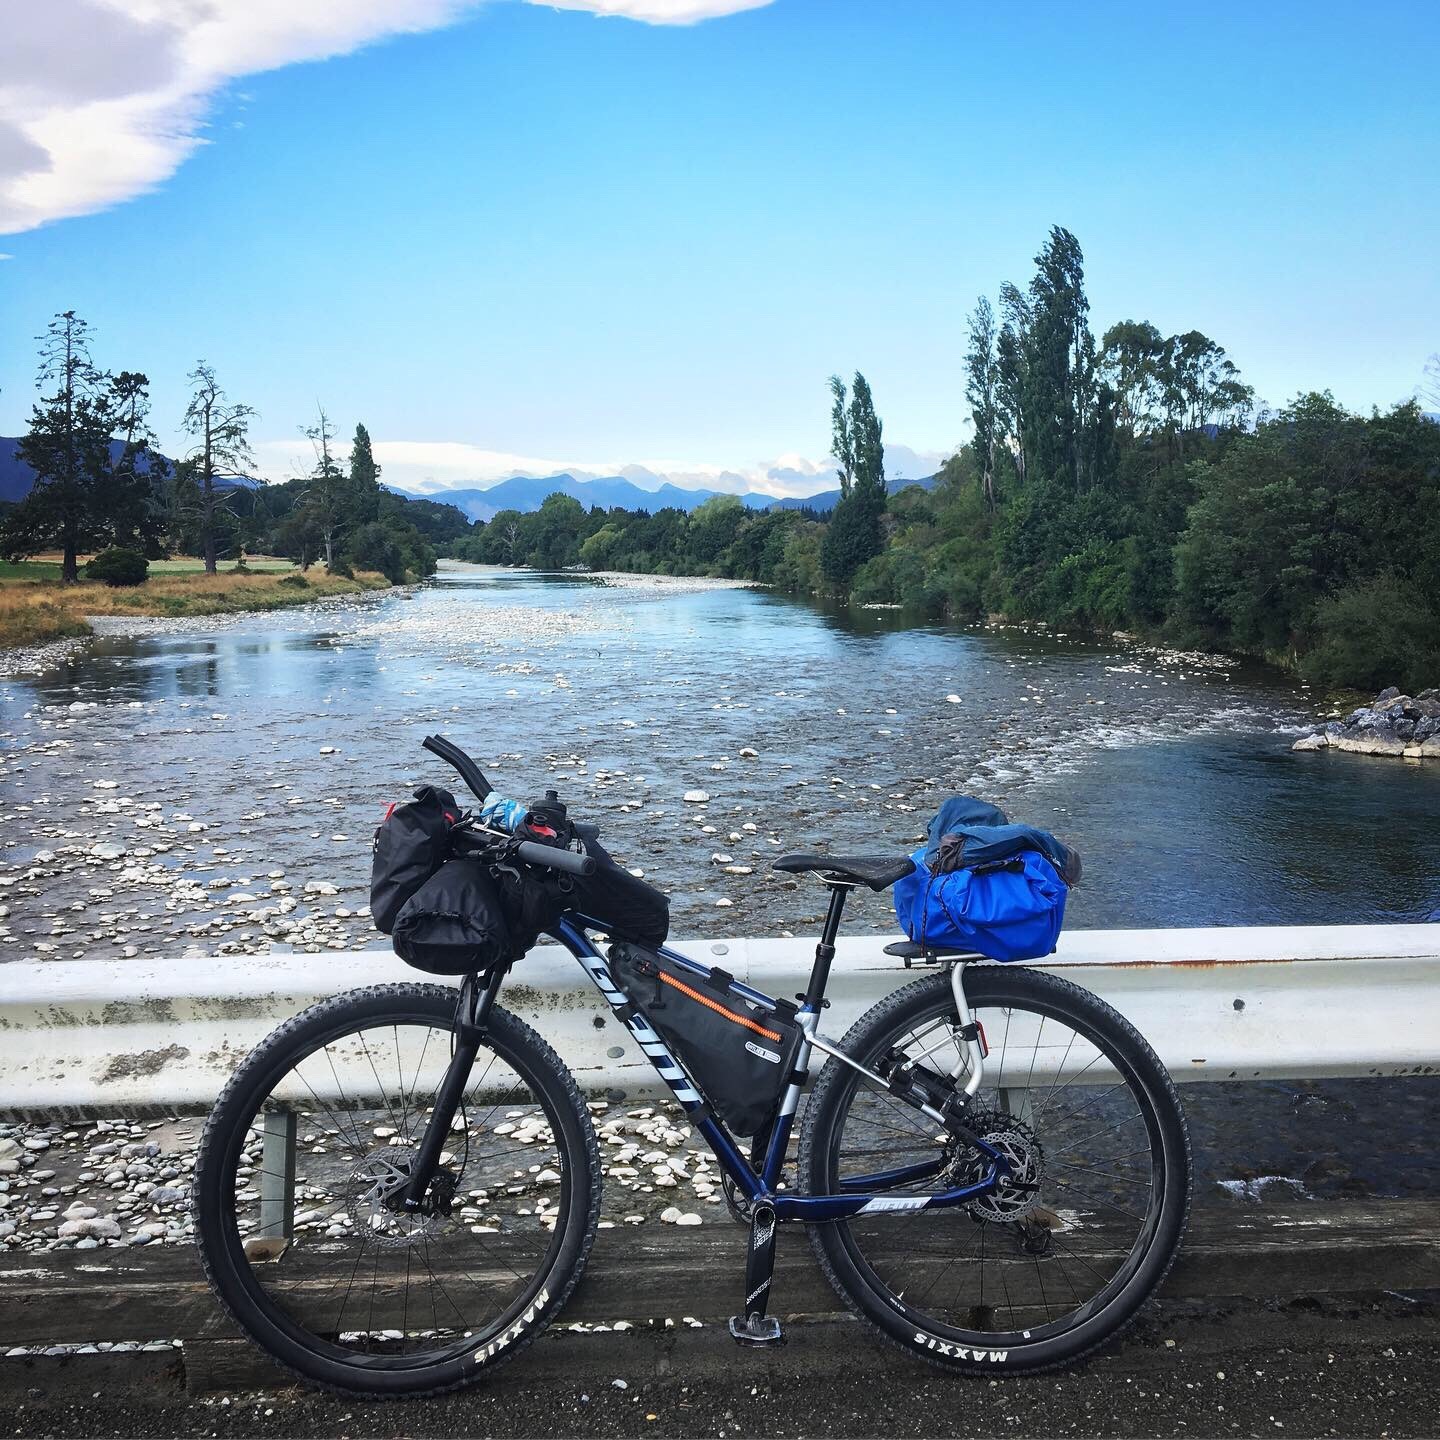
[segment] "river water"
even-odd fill
[[[623,583],[453,565],[411,594],[103,639],[48,672],[0,681],[0,877],[9,883],[4,958],[171,952],[178,940],[243,951],[279,938],[317,945],[369,944],[364,907],[370,835],[384,805],[417,781],[449,774],[418,747],[436,729],[472,751],[501,790],[527,798],[553,784],[579,814],[598,820],[611,850],[673,896],[675,934],[772,934],[816,925],[820,887],[768,872],[774,855],[813,846],[891,851],[913,848],[938,802],[953,791],[976,793],[1078,845],[1087,865],[1067,923],[1095,927],[1440,919],[1440,767],[1288,748],[1320,700],[1274,672],[1221,659],[1029,630],[908,625],[895,611],[835,614],[761,591],[639,580]],[[854,927],[891,929],[887,897],[864,897]],[[286,935],[248,918],[287,896]]]
[[[0,960],[246,952],[278,945],[338,950],[383,944],[365,918],[370,836],[386,802],[447,771],[419,748],[423,735],[440,730],[474,753],[500,790],[528,798],[553,785],[602,831],[613,852],[671,894],[675,935],[814,933],[824,897],[815,883],[770,873],[769,860],[788,849],[909,850],[944,796],[969,790],[1080,847],[1087,867],[1067,922],[1085,928],[1440,919],[1440,767],[1288,748],[1321,700],[1272,671],[1220,659],[1016,628],[913,626],[894,611],[837,614],[765,592],[690,582],[608,581],[453,565],[418,590],[261,617],[135,626],[142,633],[98,639],[46,671],[0,679]],[[1280,1173],[1317,1191],[1440,1189],[1440,1167],[1423,1142],[1436,1117],[1434,1081],[1387,1082],[1380,1126],[1366,1084],[1186,1087],[1204,1172],[1228,1185]],[[853,928],[894,932],[887,896],[859,898]]]

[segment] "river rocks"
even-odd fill
[[[1359,707],[1342,720],[1333,720],[1295,741],[1291,748],[1297,752],[1332,749],[1354,753],[1420,759],[1440,759],[1440,689],[1427,689],[1412,697],[1403,694],[1394,686],[1378,694],[1373,705]]]

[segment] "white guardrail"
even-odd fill
[[[1440,1073],[1440,924],[1070,932],[1045,966],[1104,996],[1145,1034],[1178,1081],[1397,1076]],[[241,1057],[278,1023],[314,1001],[356,986],[422,978],[387,951],[376,950],[214,958],[192,955],[163,961],[25,962],[0,965],[0,1114],[8,1118],[150,1113],[207,1108]],[[569,955],[557,946],[532,951],[507,981],[501,1000],[549,1039],[589,1094],[629,1099],[658,1094],[654,1073]],[[771,994],[788,997],[805,986],[815,941],[799,938],[678,941],[675,947]],[[918,974],[882,951],[890,936],[841,938],[822,1030],[837,1040],[863,1010]]]

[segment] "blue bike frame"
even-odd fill
[[[603,930],[604,925],[574,914],[559,923],[556,936],[575,957],[655,1068],[738,1190],[750,1203],[772,1206],[776,1220],[832,1221],[863,1213],[902,1213],[958,1206],[993,1191],[1009,1167],[1005,1157],[978,1137],[970,1142],[990,1161],[986,1175],[976,1183],[951,1187],[928,1196],[899,1196],[883,1193],[942,1173],[943,1158],[882,1172],[840,1179],[842,1194],[798,1196],[778,1189],[803,1084],[793,1080],[782,1095],[763,1161],[758,1172],[709,1109],[687,1069],[613,981],[606,960],[589,937],[588,929]],[[886,1079],[853,1059],[818,1031],[819,1010],[832,944],[823,940],[816,973],[794,1019],[804,1033],[795,1064],[796,1075],[805,1076],[812,1049],[818,1049],[856,1070],[883,1089],[889,1089]],[[727,987],[732,994],[773,1014],[781,1008],[775,998],[732,979]],[[702,979],[710,980],[713,969],[663,945],[658,953]],[[947,1117],[929,1105],[900,1097],[943,1127]],[[977,1069],[968,1088],[972,1094],[980,1076]]]

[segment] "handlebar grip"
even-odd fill
[[[595,870],[595,862],[591,857],[579,855],[571,851],[528,841],[521,841],[516,848],[517,858],[526,863],[546,867],[577,876],[589,876]]]
[[[443,760],[455,770],[466,785],[482,802],[492,793],[493,787],[473,760],[462,750],[443,736],[433,735],[426,737],[422,743],[423,747]]]
[[[593,822],[575,821],[571,823],[575,836],[583,841],[597,840],[600,832],[600,826]]]

